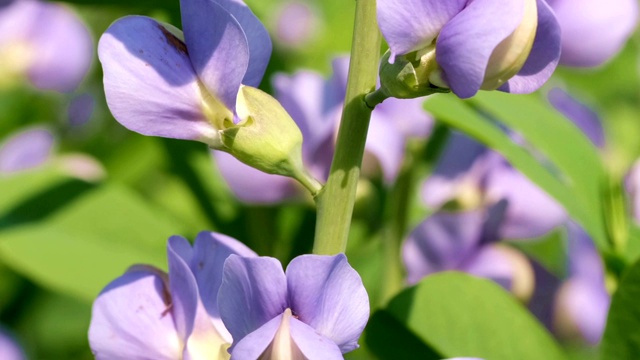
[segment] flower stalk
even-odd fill
[[[333,255],[345,251],[348,237],[366,138],[372,110],[364,100],[364,96],[375,89],[380,53],[381,35],[378,29],[376,17],[376,0],[357,0],[353,40],[351,52],[351,58],[345,102],[336,145],[336,149],[327,183],[316,198],[318,212],[313,253]]]

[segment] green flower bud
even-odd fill
[[[310,176],[304,167],[302,159],[302,134],[295,122],[277,100],[268,94],[256,88],[241,85],[236,104],[236,110],[238,117],[243,120],[237,124],[233,124],[229,119],[225,119],[224,130],[220,130],[220,138],[223,146],[220,150],[226,151],[244,163],[264,172],[292,177],[299,181],[315,195],[319,190],[321,186],[314,178]]]
[[[440,70],[438,65],[435,60],[434,51],[425,53],[421,56],[416,52],[402,56],[397,56],[393,64],[389,64],[390,51],[387,51],[382,57],[380,65],[380,90],[388,97],[392,97],[406,99],[420,97],[430,95],[434,93],[449,92],[448,88],[440,86],[442,81],[438,81]],[[415,57],[415,61],[410,60]]]

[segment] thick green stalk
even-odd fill
[[[365,95],[375,89],[380,53],[381,36],[376,23],[376,0],[356,0],[356,14],[346,97],[333,160],[328,181],[316,198],[318,210],[313,254],[334,254],[344,252],[346,247],[365,144],[372,109],[364,101]]]

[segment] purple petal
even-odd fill
[[[507,205],[505,216],[498,235],[502,239],[521,239],[541,236],[563,223],[566,219],[567,215],[563,208],[551,197],[522,174],[509,166],[501,166],[491,171],[487,179],[487,185],[486,196],[490,199],[506,199]]]
[[[193,68],[209,93],[224,103],[228,109],[234,109],[239,88],[248,68],[250,54],[249,46],[243,30],[237,20],[219,4],[211,0],[180,0],[181,15],[186,46]]]
[[[443,153],[440,157],[433,173],[424,183],[422,191],[422,196],[426,204],[435,208],[440,206],[459,195],[460,186],[474,186],[479,188],[482,181],[486,174],[485,158],[488,154],[488,149],[483,145],[465,135],[458,132],[452,132],[447,145]]]
[[[31,128],[33,129],[24,130],[12,136],[3,143],[0,147],[0,174],[22,171],[36,167],[44,163],[50,158],[54,145],[55,140],[51,132],[43,128]]]
[[[570,277],[576,277],[588,279],[593,282],[600,283],[604,286],[605,278],[604,266],[601,258],[593,241],[585,231],[578,225],[572,221],[567,224],[568,251],[569,263],[569,273]]]
[[[272,342],[281,324],[283,317],[282,313],[278,315],[241,339],[234,340],[233,348],[229,351],[235,359],[259,359]]]
[[[168,288],[166,281],[166,276],[159,271],[148,267],[134,267],[112,282],[105,288],[94,302],[91,322],[89,330],[89,342],[96,359],[132,359],[136,360],[149,359],[159,359],[174,360],[181,357],[182,349],[180,338],[175,328]]]
[[[283,4],[278,11],[277,16],[275,34],[277,42],[281,45],[292,48],[300,49],[308,43],[312,42],[317,34],[319,29],[320,21],[315,9],[310,6],[307,2],[301,1],[291,1]]]
[[[498,90],[514,93],[530,93],[538,89],[550,78],[558,63],[560,55],[560,27],[553,13],[544,0],[537,0],[538,22],[534,43],[528,58],[520,71]]]
[[[368,134],[365,146],[365,149],[368,153],[373,154],[379,163],[382,170],[385,182],[389,185],[394,181],[398,174],[404,158],[405,148],[405,139],[403,135],[392,122],[394,119],[388,119],[380,116],[374,111],[372,115]]]
[[[462,264],[475,254],[482,237],[483,227],[485,219],[485,212],[480,210],[456,213],[437,212],[424,221],[415,228],[403,245],[402,250],[403,259],[407,270],[409,283],[415,283],[425,276],[435,272],[454,269],[458,269]]]
[[[334,256],[304,255],[294,258],[287,268],[286,273],[292,310],[299,320],[312,327],[320,334],[330,339],[338,345],[343,354],[358,347],[357,342],[367,322],[369,315],[369,300],[361,279],[357,272],[349,265],[343,253]]]
[[[337,124],[339,115],[334,110],[341,104],[331,98],[333,90],[328,82],[324,80],[320,74],[309,71],[301,71],[291,76],[277,74],[273,77],[272,82],[275,92],[275,96],[299,127],[303,135],[303,152],[307,155],[311,152],[316,152],[319,146],[329,138],[333,137]]]
[[[169,239],[167,249],[169,269],[169,285],[172,298],[172,312],[174,316],[176,328],[182,339],[185,343],[193,330],[199,298],[198,288],[193,274],[183,257],[187,254],[187,248],[190,252],[190,246],[187,240],[178,236],[174,236]]]
[[[628,173],[625,180],[625,187],[629,195],[630,210],[634,220],[638,223],[640,223],[640,159],[633,164]]]
[[[576,99],[560,88],[552,88],[548,94],[548,99],[552,106],[570,120],[585,133],[595,146],[602,148],[605,144],[605,139],[604,130],[602,126],[601,120],[598,114],[590,108]]]
[[[306,359],[313,360],[338,360],[343,359],[341,349],[337,346],[335,342],[319,333],[313,328],[299,320],[292,318],[290,324],[290,335],[293,340]]]
[[[553,309],[556,293],[561,284],[561,282],[559,278],[551,273],[537,262],[533,260],[530,262],[534,272],[535,286],[534,291],[527,306],[533,315],[550,330],[552,330],[553,324]]]
[[[232,254],[226,261],[224,266],[222,283],[218,295],[218,307],[222,320],[234,339],[234,346],[246,336],[259,328],[270,320],[279,315],[287,308],[287,284],[284,272],[278,260],[269,257],[245,258]]]
[[[293,198],[299,193],[294,181],[287,177],[265,173],[249,166],[239,161],[234,157],[226,153],[219,151],[212,151],[218,169],[237,198],[245,203],[256,204],[276,204]]]
[[[26,356],[16,340],[10,333],[2,328],[0,328],[0,359],[7,360],[27,360]]]
[[[423,109],[424,98],[404,99],[389,98],[382,103],[377,105],[372,115],[382,118],[389,122],[393,123],[401,134],[406,138],[424,138],[428,136],[433,125],[433,118]]]
[[[563,65],[583,67],[591,67],[600,65],[612,57],[618,52],[635,29],[638,19],[638,5],[636,0],[619,0],[615,1],[603,0],[554,0],[549,2],[555,13],[562,30],[562,55],[560,60]]]
[[[575,278],[568,281],[561,287],[557,296],[556,314],[559,316],[558,323],[561,331],[565,331],[571,332],[572,328],[578,331],[579,335],[589,343],[595,345],[599,343],[605,328],[608,311],[610,303],[610,297],[605,288],[603,283],[596,283],[587,278]]]
[[[189,260],[186,260],[196,280],[200,297],[209,316],[220,333],[230,342],[231,340],[230,335],[221,320],[218,308],[217,301],[218,292],[222,281],[224,262],[231,254],[236,254],[243,257],[257,257],[257,254],[245,245],[237,240],[222,234],[204,231],[199,233],[194,243],[192,255]]]
[[[438,35],[445,24],[464,9],[467,1],[461,0],[440,1],[436,0],[405,0],[401,2],[393,0],[377,0],[378,21],[381,31],[391,50],[390,62],[393,62],[396,55],[402,55],[429,46]]]
[[[83,79],[90,67],[93,56],[93,41],[86,26],[68,9],[57,4],[39,2],[41,9],[28,36],[37,54],[29,68],[28,73],[30,79],[34,85],[42,89],[50,89],[65,92],[69,92],[75,89]]]
[[[436,48],[436,58],[452,91],[461,98],[467,98],[476,94],[483,82],[489,59],[495,48],[517,28],[523,16],[524,4],[522,0],[471,0],[467,6],[444,26],[438,38]]]
[[[81,126],[87,123],[90,119],[94,111],[96,103],[95,97],[89,93],[84,93],[77,96],[72,99],[68,107],[67,114],[68,112],[69,124],[72,126]]]
[[[201,94],[196,75],[191,65],[184,43],[153,19],[137,16],[127,16],[113,23],[101,38],[98,45],[98,54],[104,70],[104,83],[107,102],[114,117],[127,128],[145,135],[194,140],[198,140],[216,136],[216,131],[208,122],[201,110]]]
[[[493,280],[507,290],[511,292],[519,298],[527,301],[531,296],[534,289],[534,274],[531,266],[525,256],[515,250],[502,245],[492,244],[484,247],[468,262],[464,266],[463,270],[471,274]]]
[[[271,55],[272,45],[268,32],[262,23],[242,0],[213,0],[225,9],[237,20],[246,36],[246,40],[249,48],[249,57],[248,68],[241,84],[258,87],[263,77]]]

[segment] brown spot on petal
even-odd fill
[[[184,54],[188,54],[187,48],[184,42],[178,38],[161,25],[159,23],[157,27],[161,30],[167,41],[169,45],[173,47],[177,50],[184,53]]]

